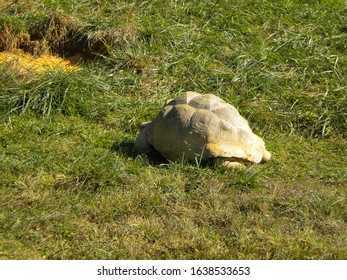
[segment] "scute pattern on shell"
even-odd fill
[[[264,143],[262,139],[253,133],[248,124],[247,120],[240,115],[236,108],[214,95],[210,94],[201,94],[193,92],[186,92],[175,99],[168,102],[154,120],[148,124],[144,130],[140,134],[135,145],[140,150],[148,144],[159,152],[166,158],[170,160],[177,160],[184,157],[189,161],[193,161],[201,155],[205,158],[237,158],[243,161],[258,163],[270,156],[270,153],[266,151]],[[146,140],[148,143],[141,143]]]

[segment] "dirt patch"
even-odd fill
[[[84,25],[76,19],[62,12],[58,12],[29,30],[25,31],[19,31],[15,30],[8,25],[2,26],[0,33],[0,51],[11,51],[16,49],[20,49],[35,56],[39,56],[48,52],[64,57],[70,57],[79,54],[88,59],[108,55],[113,48],[119,47],[128,42],[136,40],[137,34],[136,28],[126,28],[103,30],[90,30]]]
[[[77,61],[80,66],[83,61],[94,59],[104,59],[108,57],[115,48],[121,47],[130,42],[135,41],[138,37],[138,30],[133,26],[129,26],[117,29],[99,30],[84,24],[75,18],[59,11],[51,16],[46,17],[33,26],[23,30],[8,23],[4,23],[0,28],[0,63],[4,63],[10,66],[11,71],[21,74],[26,74],[30,72],[39,73],[56,68],[60,68],[66,71],[75,71],[80,69],[76,63]]]
[[[8,26],[5,25],[0,33],[0,51],[11,51],[15,49],[24,49],[26,44],[30,42],[30,36],[28,33],[24,32],[13,32],[12,28]]]

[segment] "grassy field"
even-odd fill
[[[0,50],[4,53],[24,52],[35,59],[51,53],[76,65],[74,69],[51,66],[48,70],[38,71],[28,65],[18,65],[7,58],[0,62],[0,259],[347,259],[347,2],[340,0],[303,1],[275,0],[109,1],[46,0],[30,1],[0,1]],[[136,154],[133,147],[141,123],[153,119],[166,101],[188,90],[215,94],[236,106],[255,132],[262,137],[273,156],[269,162],[240,171],[188,164],[184,162],[165,162],[155,157]]]

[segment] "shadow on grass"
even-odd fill
[[[134,159],[140,155],[135,149],[134,145],[135,143],[131,141],[122,141],[120,142],[114,142],[111,147],[110,150],[111,152],[115,152],[120,154]],[[153,149],[145,154],[148,160],[149,164],[154,165],[166,164],[168,162],[160,153]]]

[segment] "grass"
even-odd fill
[[[17,48],[40,58],[42,50],[79,63],[80,70],[71,72],[60,69],[26,73],[20,72],[4,61],[0,62],[0,259],[347,259],[347,203],[346,198],[347,176],[347,112],[346,83],[347,62],[346,1],[319,1],[177,1],[22,1],[0,1],[0,51],[12,51]],[[244,171],[234,171],[179,162],[166,162],[154,157],[136,154],[132,148],[141,123],[154,118],[166,100],[188,90],[216,94],[234,105],[249,121],[253,130],[263,138],[274,157],[268,163],[250,167]]]

